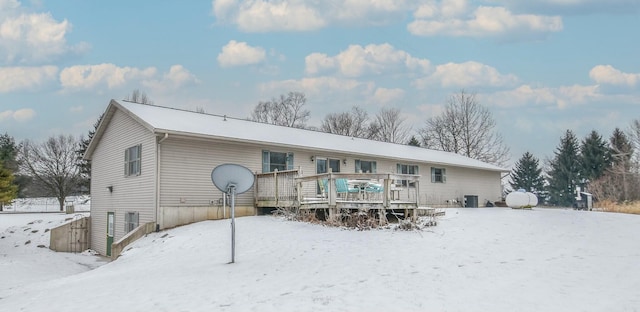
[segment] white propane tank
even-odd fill
[[[507,206],[516,209],[527,208],[531,208],[537,206],[538,202],[537,196],[533,193],[527,192],[523,189],[519,189],[518,191],[512,192],[508,194],[506,198],[506,202]]]

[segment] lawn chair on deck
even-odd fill
[[[349,195],[352,194],[358,194],[360,193],[360,189],[355,187],[350,187],[347,180],[345,179],[337,179],[335,180],[336,190],[337,194],[345,199],[349,199]]]
[[[382,185],[374,183],[370,183],[364,190],[366,195],[368,199],[369,198],[373,195],[374,199],[379,199],[380,195],[383,193],[384,189]]]
[[[329,191],[328,186],[328,180],[326,179],[322,179],[318,180],[318,186],[320,193],[321,198],[328,198],[328,196],[327,192]]]

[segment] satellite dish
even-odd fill
[[[249,190],[254,185],[254,175],[249,169],[243,166],[235,164],[224,164],[216,167],[212,170],[211,177],[213,184],[221,191],[229,195],[231,204],[231,217],[232,255],[230,264],[235,262],[235,195],[243,193]]]
[[[214,185],[221,191],[228,194],[230,186],[234,185],[236,194],[241,194],[249,190],[254,185],[254,175],[249,169],[241,165],[233,164],[223,164],[214,168],[211,174],[211,178]]]

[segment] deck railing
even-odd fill
[[[365,203],[382,204],[382,208],[390,208],[392,203],[409,203],[419,207],[419,175],[384,173],[324,173],[296,178],[297,202],[301,205],[323,204],[334,208],[338,202],[343,203],[351,202],[357,204]],[[348,180],[350,191],[339,190],[336,182],[340,180]]]
[[[295,179],[299,176],[299,169],[294,169],[295,170],[277,171],[266,173],[256,173],[254,193],[256,207],[294,207],[297,196]]]

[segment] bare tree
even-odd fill
[[[503,142],[502,136],[494,130],[496,123],[488,109],[478,103],[474,94],[469,94],[463,90],[451,96],[448,101],[444,112],[439,116],[433,117],[426,121],[425,127],[420,130],[424,147],[451,152],[497,165],[504,165],[509,156],[509,149]]]
[[[354,106],[350,112],[334,113],[328,114],[323,120],[320,130],[325,132],[363,138],[368,138],[368,124],[369,118],[367,112],[356,106]]]
[[[640,119],[636,119],[632,121],[632,122],[629,128],[628,135],[629,133],[629,140],[632,146],[632,150],[640,151]],[[636,174],[640,173],[640,152],[638,152],[633,154],[632,159],[631,158],[633,167],[632,169]]]
[[[153,105],[153,103],[150,99],[145,92],[142,92],[138,89],[134,89],[131,94],[126,96],[125,100],[128,101],[143,104],[148,104]]]
[[[251,120],[261,122],[283,126],[299,128],[305,128],[311,112],[303,108],[306,103],[306,96],[300,92],[289,92],[286,96],[283,94],[278,98],[274,98],[270,101],[264,102],[259,102],[254,109],[250,118]]]
[[[71,136],[66,136],[60,135],[48,138],[45,142],[39,144],[35,144],[29,141],[23,142],[19,155],[19,161],[22,170],[28,174],[46,190],[49,195],[54,196],[58,199],[60,207],[60,211],[63,211],[65,198],[77,189],[80,179],[79,168],[77,164],[76,148],[79,142]]]
[[[405,118],[401,117],[401,110],[397,108],[387,108],[389,109],[382,108],[376,115],[375,121],[370,125],[369,129],[371,138],[379,141],[395,143],[406,144],[409,138],[409,133],[410,129],[404,125]]]

